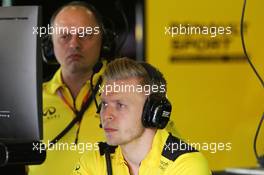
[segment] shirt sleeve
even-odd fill
[[[199,152],[194,152],[196,153],[187,153],[177,158],[170,168],[168,168],[165,174],[168,175],[194,175],[192,174],[199,175],[211,175],[211,172],[208,165],[207,161],[203,155]]]

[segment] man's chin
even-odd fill
[[[114,141],[108,140],[106,141],[108,145],[113,146],[118,146],[119,144],[119,143]]]
[[[84,69],[86,71],[90,69],[84,68],[84,67],[81,63],[77,62],[74,62],[72,63],[68,66],[68,71],[69,71],[74,74],[75,73],[79,73],[84,72]]]

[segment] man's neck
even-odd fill
[[[76,98],[79,92],[83,86],[90,78],[92,74],[92,71],[82,72],[77,72],[73,73],[65,71],[62,70],[62,79],[63,81],[69,89],[74,99]]]
[[[123,155],[129,166],[130,172],[130,174],[135,175],[137,175],[138,174],[140,165],[142,161],[147,155],[151,149],[153,140],[155,135],[156,131],[152,129],[146,129],[145,133],[139,138],[129,143],[124,145],[120,145],[122,152]]]

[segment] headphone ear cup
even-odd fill
[[[48,34],[43,37],[42,38],[41,42],[41,46],[43,61],[50,65],[57,65],[58,63],[55,56],[53,46],[51,35],[48,35]]]
[[[105,57],[106,59],[114,57],[116,53],[115,54],[116,44],[116,36],[115,32],[112,31],[108,29],[104,29],[103,32],[103,36],[101,52],[101,57]]]
[[[151,124],[150,121],[151,120],[150,117],[150,110],[149,110],[151,105],[150,103],[150,99],[149,97],[151,96],[148,96],[144,104],[142,115],[142,123],[144,127],[148,128],[149,127],[153,127],[149,124]]]
[[[170,118],[170,116],[172,108],[171,104],[168,99],[164,96],[157,93],[154,93],[149,95],[145,102],[142,115],[142,123],[144,127],[152,127],[156,128],[161,129],[165,128]]]

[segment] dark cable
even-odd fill
[[[243,6],[241,19],[240,26],[240,32],[242,44],[244,54],[245,54],[247,60],[254,72],[257,77],[261,83],[263,88],[264,86],[264,82],[263,80],[257,71],[255,67],[251,61],[247,53],[246,46],[245,48],[244,35],[244,26],[243,28],[244,20],[245,10],[246,4],[246,0],[244,0]]]
[[[93,70],[90,80],[91,89],[92,93],[91,95],[94,100],[96,106],[97,112],[99,108],[95,95],[96,97],[97,89],[95,92],[93,84],[93,79],[94,75],[100,71],[102,67],[103,66],[101,61],[100,61],[98,62],[97,62],[95,66],[94,65]],[[78,143],[79,135],[80,128],[80,124],[79,122],[79,126],[76,134],[75,143],[76,144]]]
[[[100,71],[103,66],[103,63],[99,60],[95,65],[93,68],[93,72],[90,79],[90,85],[92,92],[92,97],[94,100],[96,107],[97,111],[99,110],[99,106],[96,99],[96,94],[97,90],[96,92],[94,91],[93,80],[94,75]]]
[[[72,127],[78,122],[82,120],[83,115],[90,105],[93,99],[91,98],[89,98],[82,107],[80,111],[78,112],[76,116],[66,127],[66,128],[62,129],[64,130],[62,131],[52,140],[48,146],[50,148],[55,144],[63,137],[67,134]],[[96,93],[99,89],[99,85],[100,86],[102,82],[102,78],[100,76],[99,79],[96,84],[95,89],[92,89],[92,93]],[[77,140],[78,142],[78,139]]]
[[[112,167],[110,154],[110,150],[108,149],[110,149],[108,145],[105,150],[105,154],[107,169],[107,175],[112,175]]]
[[[264,160],[260,160],[262,156],[259,156],[257,152],[257,140],[258,136],[262,123],[264,119],[264,112],[262,116],[262,117],[258,126],[256,132],[254,139],[254,147],[253,145],[254,149],[254,152],[256,157],[258,161],[261,165],[262,166],[263,166],[263,162],[262,164],[260,163]]]
[[[247,60],[254,72],[257,77],[261,83],[262,85],[262,87],[264,87],[264,83],[263,80],[257,71],[250,59],[247,53],[245,44],[244,39],[244,26],[243,28],[245,12],[246,4],[246,0],[244,0],[242,12],[241,18],[240,29],[241,38],[243,50]],[[256,158],[258,162],[261,166],[264,166],[264,156],[259,156],[257,152],[257,140],[260,129],[264,118],[264,112],[263,114],[255,134],[253,147]]]
[[[92,97],[94,100],[96,107],[97,111],[99,108],[99,106],[95,96],[96,96],[96,95],[93,90],[94,89],[93,84],[93,79],[94,75],[93,73],[90,79],[90,84],[92,92]]]

